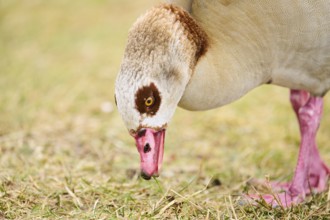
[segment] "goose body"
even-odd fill
[[[196,65],[189,83],[179,104],[184,108],[195,110],[202,110],[217,107],[231,102],[245,94],[250,90],[262,84],[269,83],[294,89],[306,90],[317,96],[322,96],[330,89],[330,5],[328,1],[316,1],[308,3],[304,1],[288,1],[284,0],[270,1],[248,1],[240,0],[225,4],[220,1],[194,1],[192,7],[192,15],[203,28],[209,39],[209,46],[207,51]],[[208,94],[218,94],[212,97]]]
[[[118,109],[131,135],[135,138],[137,147],[140,154],[142,176],[146,179],[158,175],[162,163],[165,133],[168,124],[178,105],[189,110],[205,110],[218,107],[235,101],[251,90],[263,84],[274,84],[291,89],[291,101],[300,125],[302,139],[298,161],[294,178],[285,188],[286,193],[280,195],[280,201],[286,201],[287,206],[302,201],[308,193],[308,184],[313,181],[312,188],[321,191],[326,189],[326,184],[330,171],[320,158],[315,143],[315,137],[321,117],[323,102],[322,98],[330,88],[330,3],[325,0],[315,1],[257,0],[253,1],[241,0],[177,0],[152,8],[137,20],[130,31],[123,61],[116,81],[115,94]],[[266,200],[273,204],[275,199]]]

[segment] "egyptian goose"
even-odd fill
[[[116,80],[115,95],[118,109],[131,135],[135,138],[141,161],[141,174],[146,179],[158,175],[161,167],[164,149],[165,130],[177,106],[190,110],[205,110],[215,108],[235,101],[254,88],[266,83],[291,88],[290,99],[299,122],[301,135],[300,151],[294,177],[290,183],[273,185],[286,192],[278,193],[278,200],[269,194],[262,197],[270,204],[288,206],[303,201],[306,195],[310,194],[311,190],[320,192],[326,189],[330,170],[321,159],[316,144],[315,138],[321,118],[323,103],[323,97],[330,88],[330,4],[328,0],[307,1],[267,0],[216,0],[203,1],[199,0],[174,1],[152,8],[137,20],[129,32],[127,44],[119,75]],[[256,198],[251,194],[249,198]]]

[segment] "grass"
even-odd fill
[[[242,195],[249,187],[246,183],[252,178],[281,180],[285,181],[291,178],[298,152],[299,134],[296,121],[288,100],[288,89],[271,86],[258,88],[239,101],[220,109],[203,112],[189,112],[178,109],[168,129],[163,170],[160,178],[146,181],[138,177],[139,159],[133,140],[128,134],[114,106],[113,92],[115,79],[124,50],[128,30],[135,18],[156,2],[149,0],[138,1],[118,0],[76,1],[54,0],[45,1],[37,0],[22,1],[14,0],[1,0],[0,5],[0,89],[0,218],[9,219],[221,219],[330,219],[329,191],[308,197],[306,202],[289,209],[271,208],[262,204],[255,206],[242,203]],[[329,97],[325,97],[324,117],[318,136],[318,142],[323,159],[330,165],[329,141],[330,113]]]

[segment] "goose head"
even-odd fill
[[[163,157],[165,133],[168,124],[171,119],[188,83],[198,58],[204,51],[206,47],[206,36],[189,14],[181,8],[170,5],[161,5],[152,9],[138,19],[129,31],[128,40],[120,70],[116,80],[115,91],[115,96],[118,110],[130,134],[134,137],[141,161],[141,176],[146,179],[150,179],[153,176],[158,176],[161,166]]]

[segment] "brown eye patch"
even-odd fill
[[[138,90],[135,97],[135,102],[137,110],[142,114],[146,113],[146,114],[151,116],[156,114],[160,106],[161,100],[160,94],[157,88],[154,84],[155,83],[151,83],[149,86],[145,86],[139,89]]]

